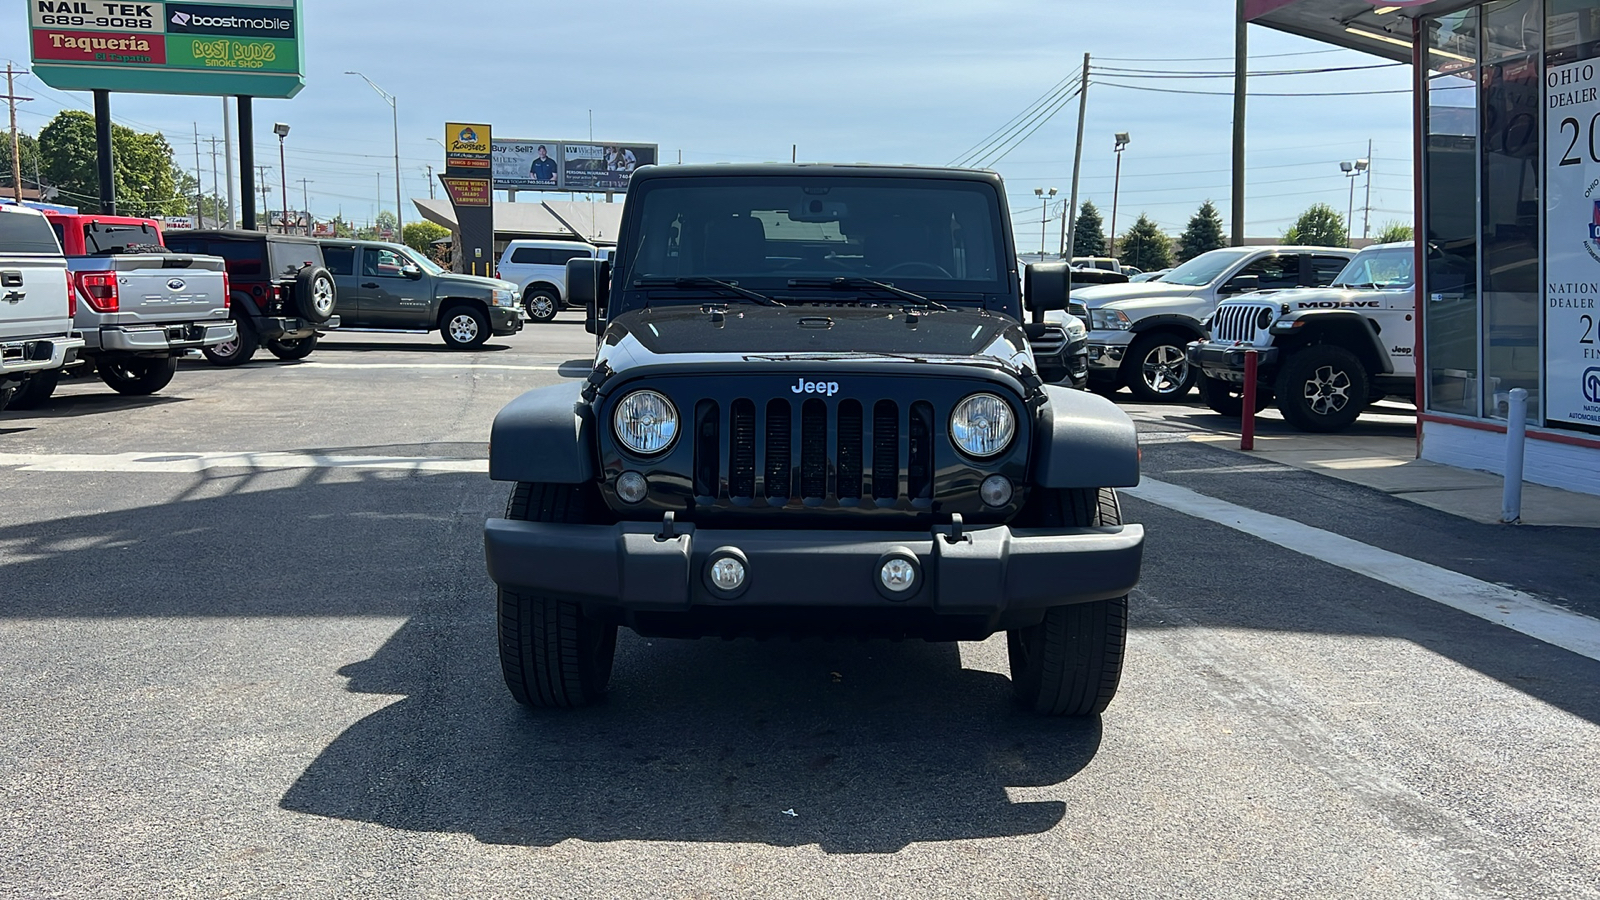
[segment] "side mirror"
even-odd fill
[[[1223,293],[1238,294],[1253,292],[1260,290],[1260,277],[1255,275],[1237,275],[1223,286]]]
[[[568,303],[585,307],[585,330],[591,334],[598,334],[605,318],[604,312],[608,298],[610,284],[611,266],[609,261],[590,258],[576,258],[566,262],[566,277],[567,297]]]
[[[1024,271],[1024,300],[1027,310],[1037,317],[1047,311],[1066,310],[1071,282],[1071,269],[1067,262],[1050,262],[1027,265]]]
[[[419,280],[423,273],[420,267],[413,265],[407,265],[402,268],[402,274],[409,279],[414,280]]]

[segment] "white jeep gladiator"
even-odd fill
[[[1101,285],[1074,290],[1070,299],[1087,307],[1089,314],[1089,387],[1101,393],[1113,393],[1125,385],[1142,402],[1169,402],[1184,398],[1195,385],[1198,372],[1186,361],[1185,346],[1206,336],[1202,323],[1224,298],[1254,291],[1327,286],[1355,254],[1350,249],[1297,246],[1222,248],[1198,255],[1155,280],[1137,283]]]
[[[52,373],[71,361],[76,352],[85,346],[83,339],[73,334],[74,303],[66,263],[59,242],[43,214],[20,206],[0,205],[0,410],[7,405],[15,391],[42,373]]]
[[[1201,397],[1216,412],[1235,418],[1242,415],[1246,351],[1256,350],[1258,362],[1256,412],[1274,400],[1286,421],[1302,431],[1329,432],[1348,428],[1368,406],[1387,396],[1415,398],[1414,248],[1412,242],[1375,245],[1361,251],[1329,287],[1243,295],[1221,303],[1209,322],[1210,337],[1189,346],[1186,358],[1200,374]]]

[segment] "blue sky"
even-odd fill
[[[592,4],[455,0],[446,4],[396,0],[383,4],[306,0],[307,87],[292,101],[257,101],[258,161],[278,167],[271,122],[289,122],[288,163],[292,206],[300,206],[298,179],[308,178],[312,212],[367,220],[383,196],[394,206],[390,109],[361,80],[341,73],[358,69],[400,98],[402,177],[406,196],[428,196],[426,164],[439,165],[444,120],[491,122],[498,137],[588,137],[610,141],[660,144],[663,160],[693,162],[787,160],[794,144],[801,160],[948,164],[1021,112],[1093,54],[1097,65],[1151,71],[1222,72],[1231,69],[1233,0],[1134,0],[1113,4],[1085,0],[892,3],[874,0],[616,2]],[[1362,156],[1373,139],[1372,226],[1411,218],[1409,69],[1397,67],[1256,80],[1254,90],[1279,92],[1398,91],[1327,97],[1253,97],[1248,112],[1248,234],[1279,235],[1308,204],[1321,201],[1346,209],[1348,184],[1337,162]],[[1090,83],[1082,193],[1110,214],[1113,176],[1112,133],[1127,130],[1133,139],[1123,158],[1119,231],[1143,211],[1175,233],[1206,198],[1228,213],[1231,98],[1134,90]],[[1034,187],[1069,189],[1077,109],[1074,101],[995,166],[1006,179],[1023,250],[1036,245],[1041,213]],[[127,125],[166,133],[182,165],[192,168],[194,122],[202,139],[223,134],[219,99],[113,94],[114,117]],[[1363,66],[1379,59],[1252,27],[1252,70]],[[18,123],[31,134],[62,108],[89,108],[88,94],[57,92],[26,77],[19,92],[39,99],[23,105]],[[26,4],[12,1],[0,22],[0,60],[28,61]],[[1226,92],[1227,78],[1131,80],[1146,87]],[[211,184],[209,145],[202,143],[204,183]],[[1357,185],[1357,234],[1365,181]]]

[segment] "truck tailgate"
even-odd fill
[[[112,272],[117,278],[118,307],[114,313],[101,312],[96,317],[97,324],[125,326],[227,318],[225,263],[220,257],[151,253],[107,256],[72,257],[68,261],[69,268],[77,275],[88,272]],[[80,312],[86,313],[94,311],[80,291]]]
[[[0,253],[0,341],[4,341],[52,336],[63,337],[71,331],[64,260],[59,257],[17,255],[12,257]]]

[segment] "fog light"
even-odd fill
[[[917,579],[916,567],[909,561],[904,559],[896,558],[884,563],[880,570],[880,578],[884,587],[888,590],[897,594],[905,593],[915,587]]]
[[[738,590],[744,584],[747,572],[743,563],[728,556],[717,561],[711,566],[710,575],[713,584],[720,590],[730,592]]]
[[[616,492],[622,501],[629,504],[635,504],[644,500],[648,492],[648,482],[643,474],[633,471],[625,471],[616,479]]]
[[[991,475],[983,481],[980,487],[980,497],[985,505],[996,508],[1004,507],[1010,503],[1013,497],[1014,491],[1012,484],[1004,475]]]

